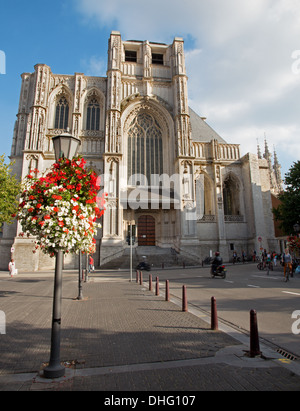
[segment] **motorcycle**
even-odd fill
[[[211,278],[220,277],[224,279],[226,278],[226,271],[225,265],[221,265],[219,266],[218,266],[213,269],[213,267],[211,267]]]
[[[136,270],[140,270],[144,271],[142,270],[150,271],[151,269],[151,268],[150,264],[149,264],[145,262],[141,262],[137,265]]]

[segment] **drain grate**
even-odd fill
[[[294,355],[282,349],[277,349],[277,353],[278,353],[289,360],[294,361],[298,360],[298,358]]]

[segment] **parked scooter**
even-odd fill
[[[137,265],[136,270],[143,270],[150,271],[151,269],[151,268],[150,264],[149,264],[145,262],[141,262]]]
[[[211,266],[211,278],[220,277],[224,279],[226,278],[226,270],[227,272],[225,265],[220,265],[214,269]]]

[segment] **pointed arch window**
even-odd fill
[[[239,185],[231,175],[229,175],[225,180],[223,186],[223,194],[224,208],[224,212],[225,216],[236,216],[240,215],[239,189]]]
[[[98,101],[96,98],[92,98],[89,102],[87,108],[86,126],[86,130],[90,130],[99,131],[100,129],[100,106]]]
[[[55,122],[55,126],[53,126],[57,129],[67,129],[69,125],[69,105],[67,99],[64,97],[60,97],[56,105]]]
[[[153,116],[148,113],[140,113],[132,122],[129,128],[128,137],[128,180],[129,178],[134,186],[135,182],[130,178],[134,175],[139,175],[147,177],[146,178],[143,183],[143,179],[138,179],[142,185],[151,184],[151,175],[156,174],[160,175],[163,174],[163,154],[162,131],[160,126]]]

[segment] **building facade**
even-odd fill
[[[239,145],[227,143],[198,115],[189,107],[183,38],[175,38],[171,45],[141,41],[123,41],[119,32],[112,32],[108,44],[107,77],[93,77],[78,73],[71,75],[54,75],[46,64],[36,64],[34,73],[23,73],[19,107],[13,138],[11,157],[15,162],[15,172],[22,179],[31,169],[46,170],[54,161],[52,137],[67,131],[81,140],[80,153],[87,160],[87,167],[92,168],[101,178],[104,190],[108,193],[106,210],[97,240],[96,265],[102,265],[122,255],[128,246],[129,225],[134,227],[135,240],[134,247],[144,246],[174,249],[181,254],[200,261],[218,249],[225,259],[229,259],[234,251],[250,253],[261,246],[274,251],[277,246],[275,238],[272,212],[271,191],[281,184],[280,172],[271,169],[270,158],[250,153],[241,158]],[[12,250],[19,270],[40,270],[54,266],[54,262],[40,252],[32,253],[34,238],[19,237],[21,229],[16,222],[9,226],[5,225],[0,245],[2,270],[7,266]],[[76,258],[68,256],[64,267],[76,267]]]

